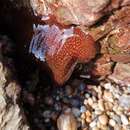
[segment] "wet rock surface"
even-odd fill
[[[29,125],[28,127],[27,121],[24,114],[22,109],[22,105],[20,103],[20,96],[21,88],[17,80],[15,79],[16,77],[14,70],[13,59],[12,59],[10,54],[12,53],[12,47],[13,43],[6,37],[8,36],[0,36],[0,129],[2,130],[6,130],[10,129],[15,130],[29,130]]]
[[[33,8],[35,14],[39,16],[41,16],[42,20],[49,20],[51,16],[52,17],[55,17],[59,23],[66,24],[86,25],[89,26],[95,23],[102,17],[106,14],[110,12],[114,9],[116,9],[120,7],[121,6],[129,5],[130,4],[129,0],[128,1],[116,0],[111,0],[113,1],[107,0],[90,0],[92,1],[84,0],[85,1],[79,0],[75,0],[71,1],[67,0],[51,0],[53,1],[45,0],[40,0],[42,1],[35,0],[31,0],[31,5]]]

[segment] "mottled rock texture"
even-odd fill
[[[29,128],[27,124],[26,125],[26,120],[25,118],[21,107],[19,98],[21,89],[20,90],[20,86],[16,79],[15,71],[11,57],[8,55],[11,54],[12,49],[11,48],[12,45],[9,39],[5,36],[0,36],[0,130],[29,130]]]

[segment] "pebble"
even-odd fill
[[[88,100],[87,100],[89,105],[92,106],[93,106],[93,102],[92,98],[88,98]]]
[[[98,106],[101,111],[104,111],[104,107],[103,100],[101,98],[98,102]]]
[[[96,126],[97,122],[96,118],[95,120],[90,123],[90,127],[92,128]]]
[[[107,115],[103,114],[105,115],[100,115],[99,118],[98,118],[100,123],[104,125],[106,125],[108,123],[108,119]]]
[[[113,100],[113,96],[111,92],[105,90],[104,93],[104,99],[110,102],[111,102],[115,101]]]
[[[107,83],[104,85],[105,89],[109,89],[108,90],[112,87],[111,83]]]
[[[92,118],[91,119],[92,115],[91,112],[87,110],[85,113],[86,117],[85,115],[86,119],[86,122],[90,123]]]
[[[95,86],[95,88],[94,89],[92,85],[91,87],[91,91],[90,89],[88,93],[86,92],[83,97],[84,98],[85,98],[82,105],[81,99],[80,101],[78,98],[79,97],[73,96],[70,98],[68,98],[68,101],[72,104],[71,112],[77,120],[78,128],[81,128],[81,130],[112,130],[110,129],[117,130],[128,130],[129,126],[130,119],[130,115],[128,111],[130,109],[125,109],[129,107],[129,105],[125,100],[126,96],[124,96],[124,91],[126,91],[126,88],[124,88],[124,90],[118,86],[113,85],[110,83],[108,83],[108,84],[100,86]],[[66,90],[66,93],[71,94],[70,90]],[[84,86],[81,85],[81,92],[84,87]],[[127,118],[127,117],[129,117],[129,122]],[[125,108],[123,107],[126,106]]]
[[[73,94],[73,91],[72,86],[68,85],[66,85],[65,88],[65,92],[67,96],[69,96]]]
[[[121,117],[121,120],[124,125],[128,125],[128,120],[126,116],[122,114],[120,117]]]
[[[74,114],[69,113],[67,114],[61,114],[58,119],[57,122],[57,124],[58,130],[77,130],[77,122],[74,116],[72,115]]]
[[[73,107],[79,107],[81,104],[80,105],[81,101],[77,98],[73,98],[68,101],[72,104]]]
[[[89,92],[88,94],[87,92],[85,95],[85,98],[89,98],[90,96]]]
[[[82,113],[86,112],[86,107],[85,106],[81,106],[80,111]]]
[[[130,108],[130,96],[126,95],[122,95],[119,99],[119,102],[121,106],[128,108]]]
[[[81,115],[81,119],[85,119],[86,117],[85,113],[82,113]]]
[[[88,110],[85,112],[86,116],[91,116],[91,112]]]
[[[122,130],[121,125],[116,124],[114,127],[114,130]]]
[[[100,110],[95,110],[95,114],[97,115],[101,115],[102,113],[102,111]]]
[[[111,118],[113,119],[119,124],[121,124],[121,120],[119,116],[117,115],[115,115]]]
[[[81,113],[79,109],[77,108],[72,108],[72,113],[73,113],[75,117],[79,117]]]
[[[89,123],[90,123],[92,119],[91,116],[87,116],[89,117],[86,117],[86,122]]]
[[[101,130],[97,127],[93,127],[92,130]]]
[[[109,125],[113,127],[116,125],[116,124],[115,120],[111,119],[109,121]]]
[[[100,109],[98,107],[98,103],[93,103],[92,108],[95,109]]]
[[[52,117],[51,116],[51,111],[47,110],[43,112],[43,117],[48,118]]]
[[[54,103],[53,98],[51,97],[45,97],[45,99],[44,100],[47,105],[53,105]]]
[[[86,98],[84,101],[84,105],[87,106],[88,102],[88,100]]]

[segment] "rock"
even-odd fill
[[[92,130],[101,130],[97,127],[93,127],[95,128],[92,128]]]
[[[92,118],[92,114],[88,109],[85,113],[86,116],[85,117],[86,122],[89,123],[91,122]]]
[[[106,101],[113,102],[113,97],[112,93],[108,91],[104,91],[104,98]]]
[[[111,119],[109,121],[109,125],[113,127],[116,125],[116,124],[115,120]]]
[[[127,21],[125,24],[125,22],[121,24],[121,22],[119,22],[119,26],[114,30],[110,33],[107,39],[108,45],[109,43],[109,46],[108,50],[110,55],[109,55],[112,61],[123,63],[129,63],[130,61],[130,57],[129,53],[130,49],[129,50],[130,46],[129,44],[130,36],[130,27],[127,23]],[[129,12],[130,12],[130,9],[126,10]],[[129,18],[128,22],[130,20]],[[128,17],[130,17],[129,15]]]
[[[13,62],[11,62],[11,57],[8,57],[8,51],[11,51],[10,44],[12,45],[12,44],[8,38],[4,36],[0,36],[0,129],[3,130],[29,130],[29,126],[27,125],[27,121],[25,120],[25,116],[22,110],[22,106],[18,104],[22,104],[21,103],[19,100],[21,90],[21,86],[19,85],[17,80],[16,79],[16,75],[14,72],[15,69],[14,68]]]
[[[114,128],[114,130],[121,130],[121,128],[122,130],[121,125],[116,124]]]
[[[72,95],[74,92],[73,88],[71,87],[73,86],[67,85],[65,87],[65,92],[67,96],[72,96]]]
[[[104,111],[104,104],[102,99],[98,100],[98,105],[100,110],[103,111]]]
[[[122,114],[120,117],[121,117],[121,120],[124,125],[128,125],[128,120],[126,116]]]
[[[95,63],[95,67],[93,71],[93,74],[99,76],[106,76],[112,73],[112,68],[113,62],[110,61],[110,56],[106,54],[104,54],[104,55],[97,59]]]
[[[97,121],[97,119],[93,120],[90,124],[90,126],[91,128],[96,127]]]
[[[79,117],[81,113],[79,109],[77,108],[72,108],[72,111],[75,117]]]
[[[112,116],[112,119],[116,121],[118,123],[116,124],[121,124],[121,121],[120,116],[116,115]]]
[[[89,97],[87,101],[90,106],[93,106],[93,100],[90,96],[90,99]]]
[[[82,113],[86,111],[86,107],[85,106],[81,106],[80,111]]]
[[[103,114],[105,115],[100,115],[99,118],[98,118],[100,123],[104,125],[106,125],[108,123],[108,119],[107,115]]]
[[[121,6],[125,6],[129,4],[130,2],[126,2],[119,0],[109,1],[111,0],[90,0],[92,1],[84,0],[85,1],[79,0],[75,0],[71,1],[67,0],[51,0],[53,1],[47,0],[30,0],[31,4],[33,10],[35,15],[41,17],[41,20],[49,22],[52,21],[58,21],[58,23],[66,25],[70,25],[74,24],[79,25],[84,25],[89,26],[94,24],[95,23],[102,17],[109,12],[110,12],[115,9],[120,7]]]
[[[35,15],[42,16],[42,19],[45,20],[51,18],[48,16],[55,16],[58,22],[66,25],[71,24],[75,24],[80,25],[78,24],[87,25],[91,25],[100,18],[103,14],[99,12],[101,12],[109,3],[109,0],[93,0],[89,1],[85,0],[84,1],[80,0],[68,1],[70,0],[63,0],[55,1],[55,0],[50,2],[49,0],[45,1],[46,0],[37,1],[39,0],[31,0],[31,5],[35,14]]]
[[[125,95],[125,94],[119,97],[119,104],[123,107],[127,108],[128,110],[130,107],[130,96],[129,95]]]
[[[130,84],[130,65],[129,64],[117,63],[114,69],[114,70],[113,74],[109,76],[110,79],[119,84],[125,85],[129,86]]]
[[[77,124],[76,120],[73,115],[74,114],[68,113],[64,114],[61,114],[58,119],[57,122],[57,124],[58,130],[77,130]]]
[[[43,117],[47,118],[51,118],[51,111],[47,110],[43,112]]]

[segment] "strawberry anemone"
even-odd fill
[[[91,36],[91,35],[84,33],[80,28],[71,26],[72,27],[66,28],[60,27],[54,24],[51,25],[47,24],[45,25],[38,25],[35,30],[33,38],[32,38],[29,51],[38,59],[43,62],[46,62],[48,66],[51,70],[53,75],[54,80],[60,85],[64,84],[70,77],[77,63],[82,62],[80,63],[89,62],[95,56],[96,52],[94,39]]]

